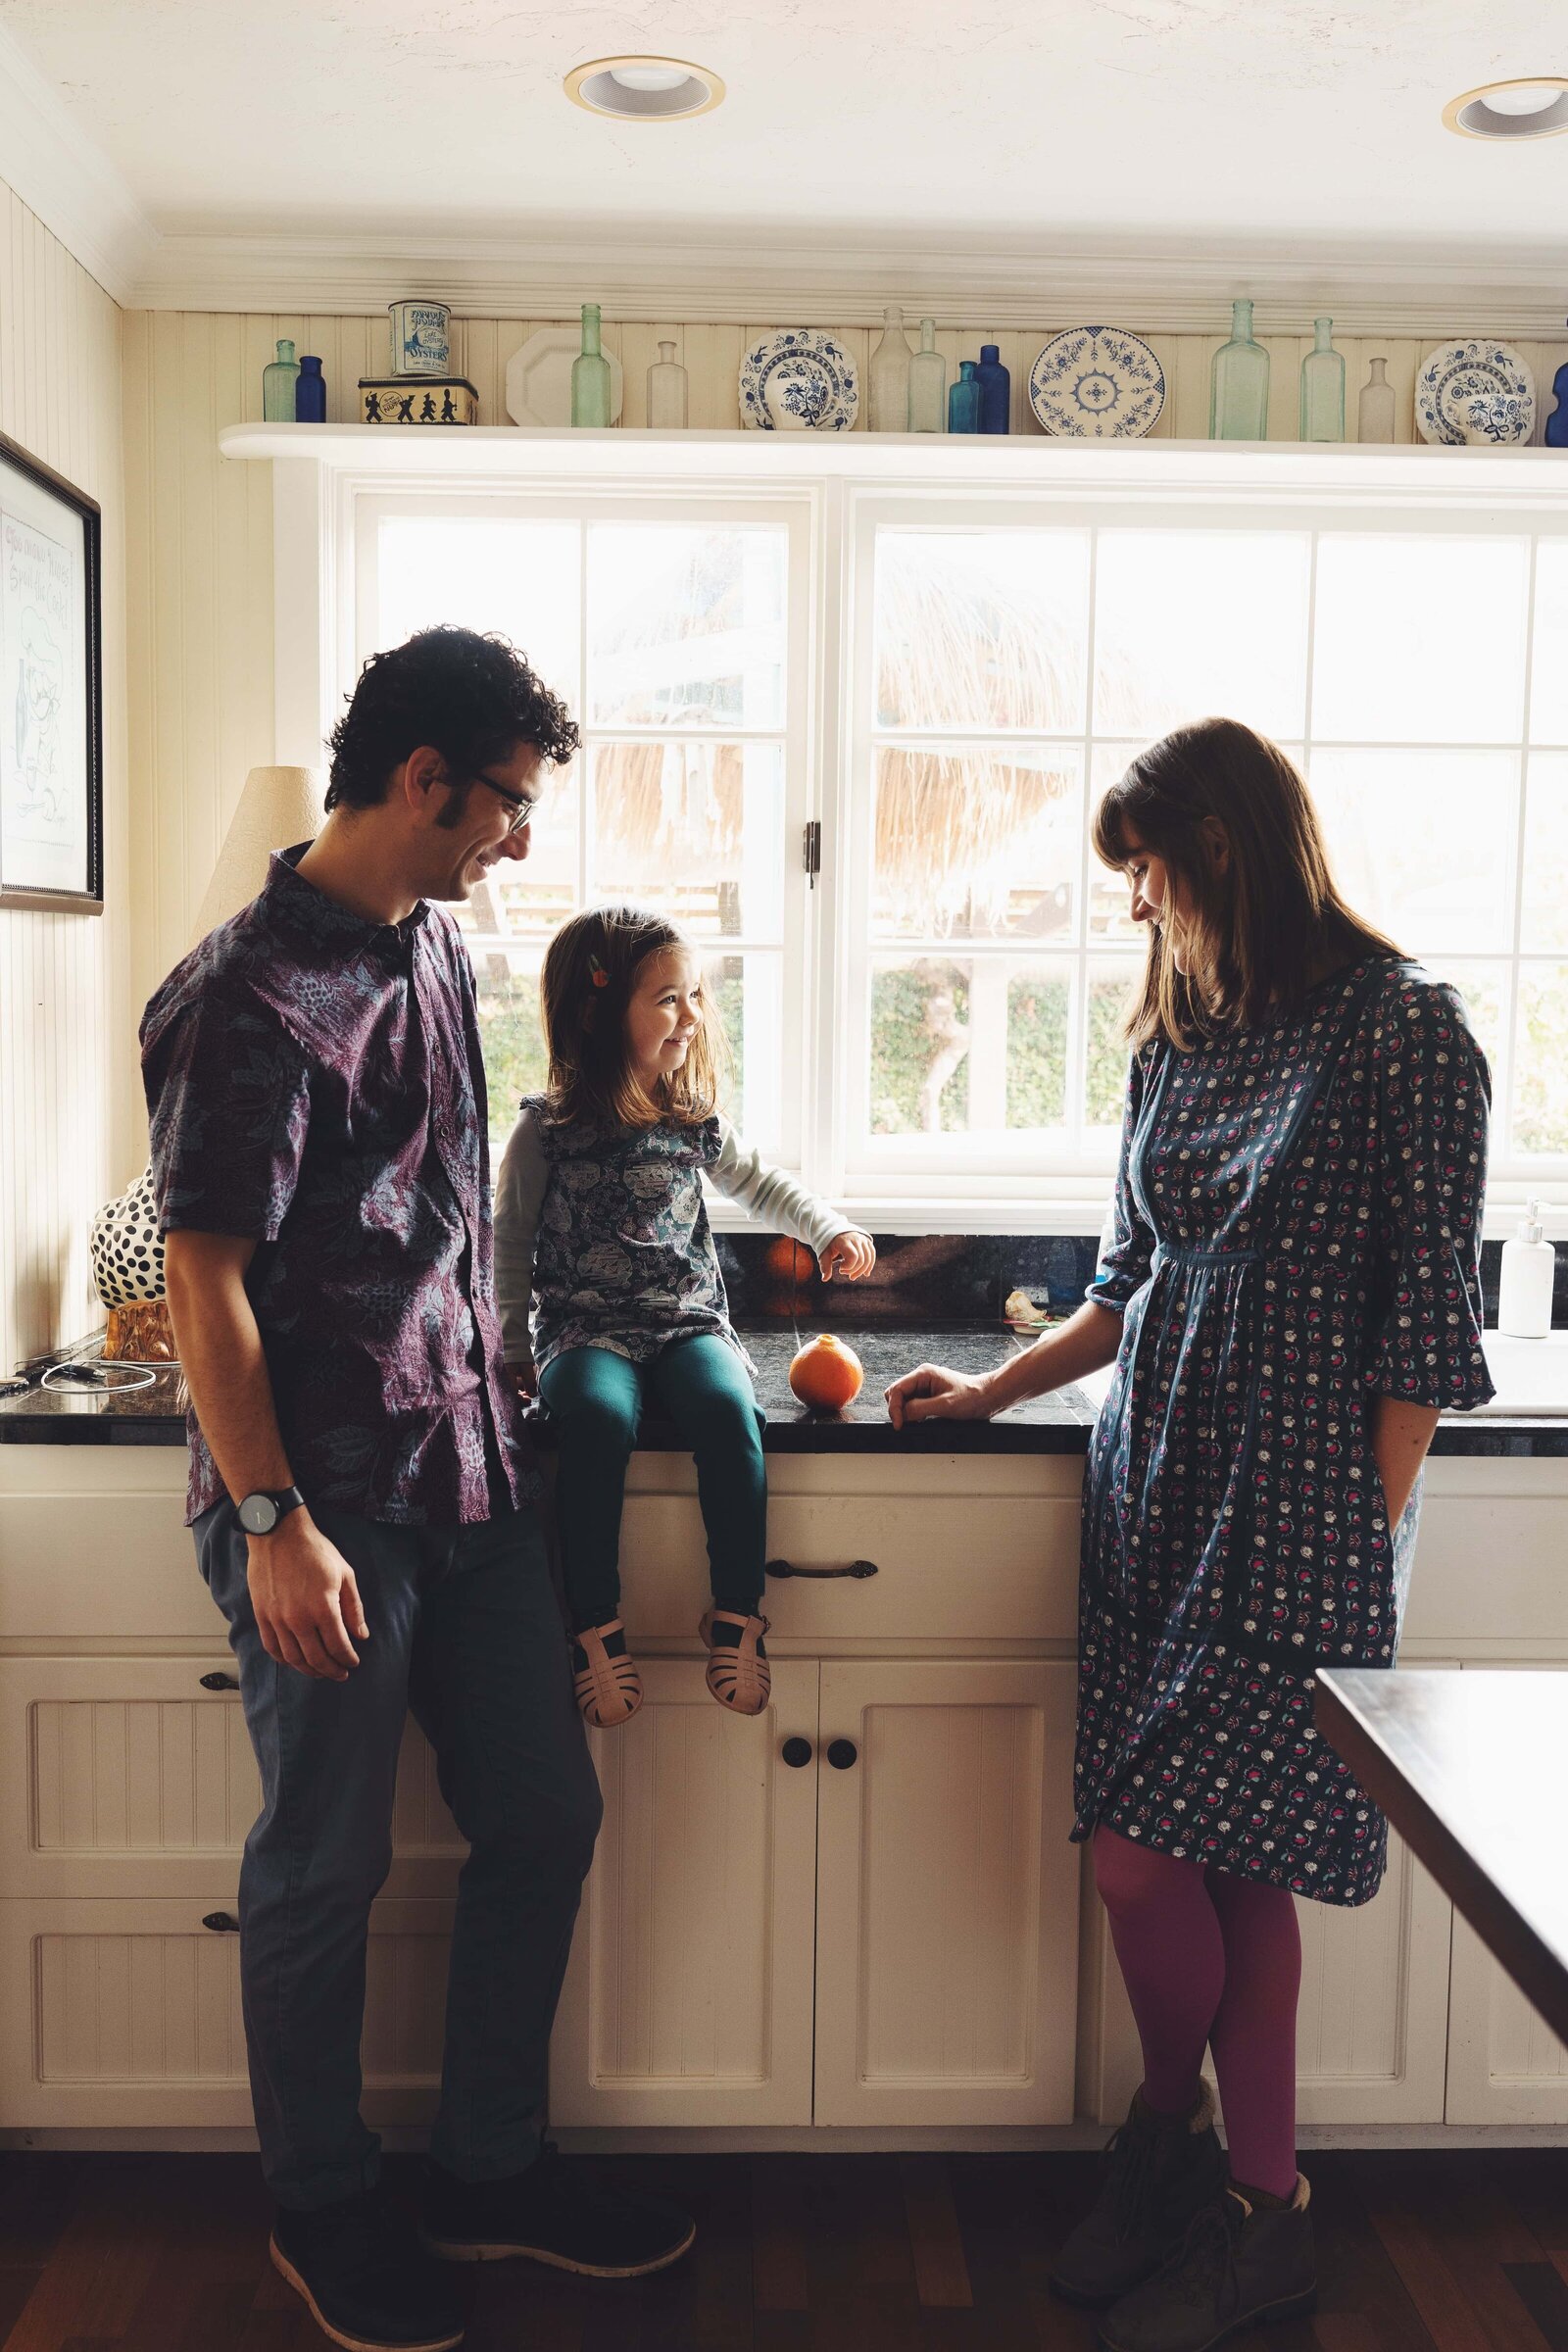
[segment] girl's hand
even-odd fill
[[[928,1419],[941,1418],[965,1420],[988,1419],[993,1409],[986,1379],[979,1379],[943,1367],[924,1364],[891,1384],[884,1392],[891,1422],[896,1429]]]
[[[861,1279],[870,1273],[876,1263],[876,1252],[870,1237],[858,1229],[851,1228],[836,1236],[819,1254],[819,1271],[824,1282],[831,1281],[835,1272],[841,1269],[852,1282]]]
[[[538,1394],[538,1375],[531,1358],[510,1362],[508,1369],[518,1396],[524,1400],[533,1398]]]

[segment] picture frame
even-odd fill
[[[104,906],[101,512],[96,503],[8,437],[0,434],[0,912],[14,907],[100,914]]]

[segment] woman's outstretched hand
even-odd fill
[[[941,1366],[924,1364],[891,1384],[884,1392],[891,1422],[896,1429],[927,1419],[988,1419],[993,1408],[987,1382]]]

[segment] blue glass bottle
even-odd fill
[[[948,399],[948,429],[950,433],[976,434],[980,429],[981,387],[977,377],[977,363],[965,360],[960,362],[958,379],[950,387]]]
[[[1555,448],[1568,448],[1568,361],[1555,370],[1552,386],[1555,404],[1545,420],[1544,438],[1545,445]]]
[[[1010,430],[1010,372],[1000,361],[1000,347],[994,343],[981,346],[977,377],[980,389],[979,431],[990,434],[1005,434]]]
[[[298,376],[295,386],[295,418],[301,422],[324,422],[326,415],[326,389],[319,356],[300,355]]]

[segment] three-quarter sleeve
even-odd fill
[[[160,1232],[192,1230],[270,1243],[276,1240],[295,1193],[309,1125],[309,1066],[300,1046],[269,1006],[246,995],[210,990],[190,997],[144,1033],[143,1069]]]
[[[1374,1392],[1435,1409],[1471,1409],[1494,1394],[1482,1346],[1483,1309],[1479,1263],[1491,1093],[1489,1068],[1454,989],[1407,969],[1391,986],[1376,1014],[1373,1037],[1378,1151],[1376,1287],[1373,1301],[1374,1327],[1365,1379]]]
[[[1111,1203],[1101,1239],[1096,1273],[1085,1294],[1087,1299],[1121,1313],[1150,1277],[1156,1238],[1139,1207],[1131,1181],[1131,1153],[1133,1137],[1151,1075],[1151,1054],[1136,1054],[1130,1062],[1118,1164]]]

